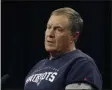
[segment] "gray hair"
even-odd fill
[[[72,34],[78,31],[79,32],[81,32],[83,27],[83,20],[79,13],[73,9],[68,7],[63,7],[65,8],[60,8],[55,10],[50,14],[53,15],[66,15],[68,18],[70,22],[69,28],[70,28]]]

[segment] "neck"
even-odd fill
[[[62,54],[70,52],[74,50],[76,50],[75,46],[71,47],[70,49],[63,51],[58,52],[54,52],[50,53],[50,59],[51,59],[61,54]]]

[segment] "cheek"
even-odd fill
[[[62,48],[67,46],[69,43],[69,38],[67,36],[64,36],[57,38],[56,46],[57,44],[57,46]]]

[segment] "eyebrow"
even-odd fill
[[[53,27],[58,27],[64,29],[62,25],[58,24]],[[47,24],[47,26],[52,26],[52,24]]]
[[[64,29],[62,25],[58,24],[57,26],[56,24],[56,27],[60,27],[60,28]]]

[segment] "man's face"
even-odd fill
[[[47,51],[52,53],[53,52],[65,52],[70,46],[71,41],[73,37],[71,34],[70,30],[68,30],[69,24],[68,18],[64,15],[52,15],[49,20],[47,24],[47,28],[45,32],[45,48]]]

